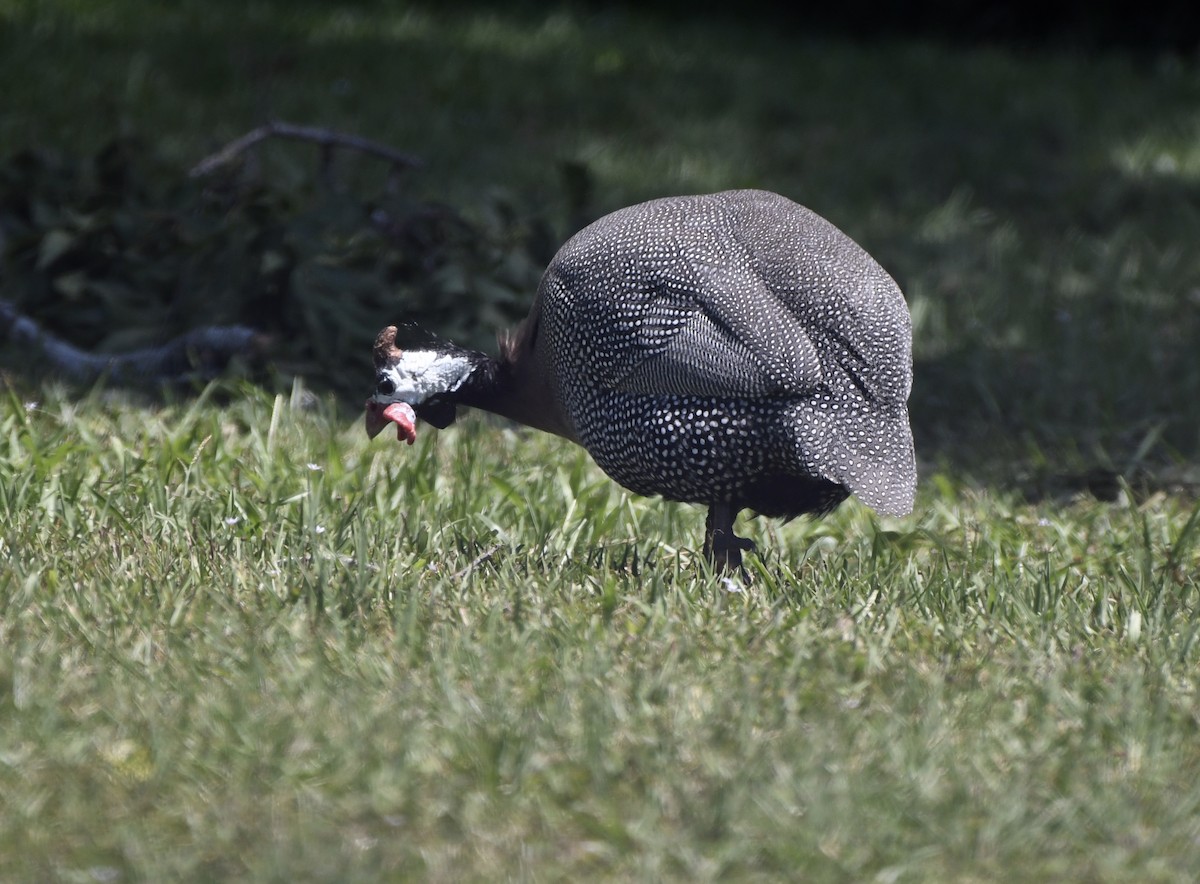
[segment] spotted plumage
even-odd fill
[[[448,359],[460,358],[467,377],[459,386],[411,403],[418,415],[444,426],[456,403],[485,408],[579,442],[610,477],[634,492],[710,506],[707,551],[721,564],[735,564],[747,544],[732,533],[732,520],[742,508],[784,518],[830,510],[852,493],[881,513],[909,513],[915,491],[915,465],[906,402],[911,386],[911,324],[903,296],[893,280],[868,254],[829,222],[779,195],[758,191],[734,191],[711,195],[661,199],[620,210],[593,223],[564,244],[547,269],[529,318],[503,341],[500,360],[448,347]],[[396,397],[381,391],[412,375],[404,359],[428,365],[429,355],[396,351],[393,340],[375,350],[380,387],[368,405],[368,429],[386,424],[378,412]]]

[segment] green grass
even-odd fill
[[[1163,495],[1140,504],[1033,506],[963,488],[946,475],[927,476],[916,518],[882,525],[853,503],[822,523],[751,527],[766,551],[749,587],[731,587],[696,563],[700,511],[626,497],[565,442],[472,422],[404,449],[366,437],[331,409],[245,392],[223,408],[206,399],[148,411],[102,394],[76,402],[52,394],[34,408],[9,398],[0,424],[0,878],[23,880],[214,878],[363,880],[414,875],[443,879],[517,877],[960,879],[1187,880],[1200,866],[1200,711],[1196,698],[1200,534],[1196,510]]]
[[[852,501],[822,522],[748,523],[762,551],[749,586],[730,585],[697,563],[703,512],[627,496],[569,444],[474,418],[407,448],[366,440],[350,403],[222,385],[193,400],[157,404],[102,390],[79,395],[29,377],[6,384],[0,406],[0,881],[730,879],[1192,881],[1200,874],[1200,615],[1198,486],[1200,291],[1200,75],[1194,61],[797,37],[758,22],[670,22],[630,12],[509,14],[394,4],[0,1],[0,155],[28,145],[87,154],[118,133],[146,136],[178,170],[268,116],[347,129],[423,155],[414,190],[467,207],[496,187],[538,211],[566,212],[558,164],[583,163],[593,176],[595,212],[666,193],[761,185],[803,201],[861,240],[902,283],[914,314],[917,372],[912,407],[923,476],[913,517],[882,521]],[[1072,493],[1062,476],[1099,468],[1130,478],[1114,503]],[[314,158],[304,146],[270,150],[269,174],[310,181]]]

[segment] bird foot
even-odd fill
[[[753,541],[747,538],[738,537],[733,530],[733,522],[737,511],[729,504],[713,504],[710,508],[705,530],[704,554],[716,571],[740,571],[744,574],[742,563],[742,551],[755,551],[756,547]]]
[[[704,550],[704,555],[712,564],[715,571],[726,571],[742,569],[742,552],[756,552],[756,544],[750,539],[736,536],[733,532],[718,529],[707,534]]]

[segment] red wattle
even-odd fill
[[[395,423],[397,427],[397,440],[406,442],[410,445],[416,441],[416,431],[415,426],[416,416],[412,407],[406,403],[398,402],[387,406],[382,413],[384,419]]]

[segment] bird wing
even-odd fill
[[[595,318],[615,333],[602,336],[593,352],[596,377],[608,387],[627,392],[656,395],[685,395],[758,398],[770,395],[794,395],[813,390],[823,379],[816,347],[798,318],[764,285],[745,262],[691,261],[682,272],[658,277],[653,284],[595,305],[609,315]]]
[[[743,191],[700,197],[664,199],[621,210],[591,224],[565,244],[548,269],[542,293],[569,354],[561,357],[591,382],[615,390],[648,395],[697,395],[735,398],[804,397],[821,388],[837,389],[890,408],[904,405],[911,382],[908,313],[896,284],[863,250],[826,220],[780,196],[754,191]]]

